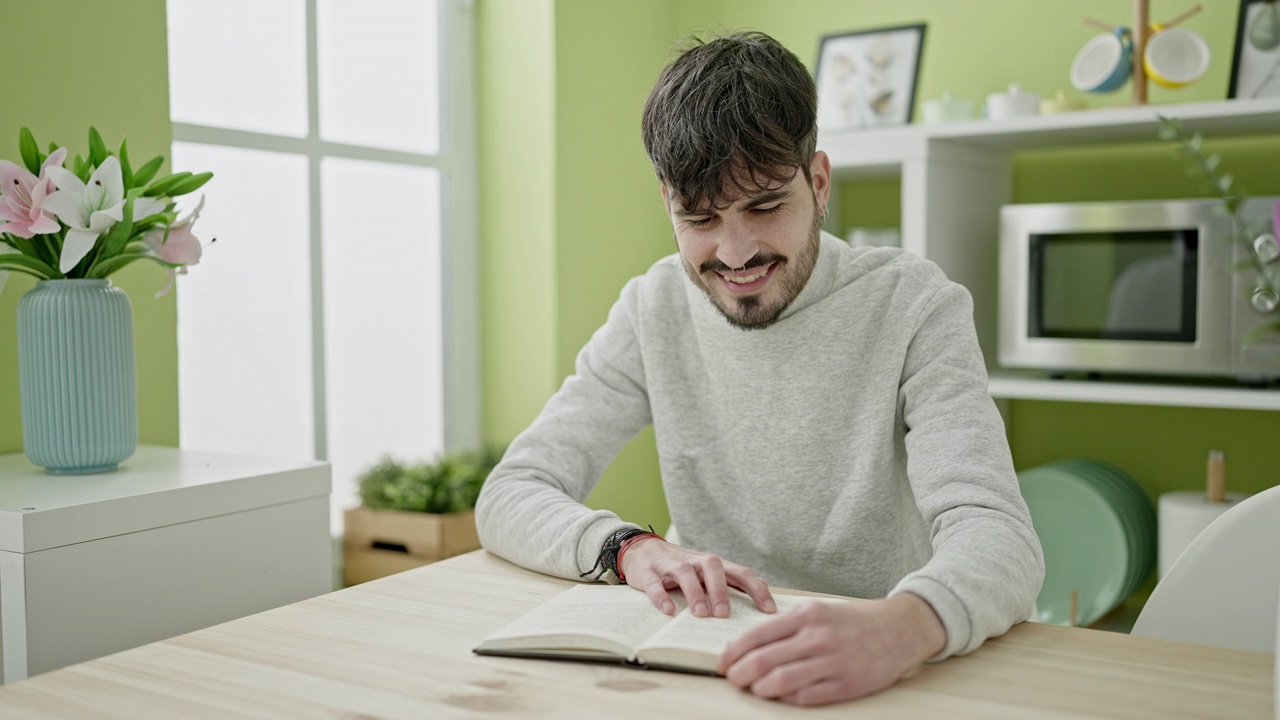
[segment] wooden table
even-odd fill
[[[45,718],[431,718],[494,717],[529,718],[831,718],[1160,718],[1272,718],[1272,656],[1132,637],[1103,631],[1023,624],[970,655],[932,665],[885,692],[847,704],[804,710],[754,698],[719,678],[634,670],[612,665],[474,656],[469,650],[487,634],[567,587],[570,583],[519,569],[481,550],[390,577],[42,675],[0,689],[0,717]]]

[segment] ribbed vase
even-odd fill
[[[138,439],[137,400],[132,311],[127,294],[106,279],[42,280],[19,300],[18,311],[19,372],[25,455],[31,462],[57,474],[76,474],[111,471],[136,451]]]

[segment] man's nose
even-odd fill
[[[747,262],[759,253],[759,244],[747,228],[733,223],[726,223],[717,250],[717,259],[732,269],[743,267]]]

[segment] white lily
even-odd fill
[[[121,167],[116,156],[109,156],[95,171],[86,185],[73,173],[61,167],[49,167],[49,175],[58,189],[45,199],[43,207],[54,214],[68,227],[61,253],[59,268],[62,273],[70,271],[91,251],[98,238],[123,217],[124,191]]]

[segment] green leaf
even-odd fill
[[[111,230],[103,242],[103,257],[109,258],[118,254],[122,249],[132,232],[134,224],[132,220],[134,207],[134,199],[127,199],[122,210],[122,219],[113,225]]]
[[[28,170],[33,174],[39,175],[41,165],[39,149],[35,139],[29,128],[25,127],[20,128],[19,147],[21,157]]]
[[[170,264],[166,263],[148,252],[140,251],[138,252],[122,253],[106,259],[96,264],[90,271],[89,277],[104,278],[138,260],[144,259],[151,260],[168,268]]]
[[[118,154],[118,158],[121,166],[122,174],[123,186],[127,191],[133,187],[133,175],[127,152],[127,138],[122,140]]]
[[[155,181],[149,185],[144,195],[150,197],[157,197],[166,195],[172,187],[191,177],[191,173],[187,172],[179,172]]]
[[[98,168],[105,161],[109,154],[105,144],[101,135],[96,128],[91,126],[89,130],[89,160],[91,165]]]
[[[77,154],[74,161],[74,166],[73,173],[83,182],[87,184],[91,174],[91,165],[81,156]]]
[[[21,254],[9,254],[0,255],[0,269],[24,271],[28,274],[33,274],[44,279],[54,279],[62,277],[62,274],[45,263],[33,257]]]
[[[190,177],[170,188],[167,194],[174,197],[183,195],[192,192],[207,183],[213,176],[213,172],[204,172]]]
[[[133,175],[134,187],[142,187],[147,185],[154,177],[163,163],[164,159],[162,156],[156,156],[141,167]]]

